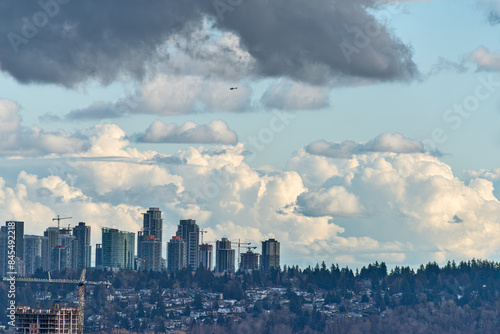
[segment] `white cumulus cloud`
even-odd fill
[[[173,123],[167,124],[160,120],[155,120],[143,134],[138,135],[138,141],[142,142],[157,143],[207,143],[232,144],[236,144],[238,140],[235,132],[229,129],[228,124],[221,120],[214,120],[206,125],[199,125],[193,122],[185,122],[181,127]]]
[[[55,131],[45,130],[35,126],[30,128],[22,125],[22,119],[19,113],[20,107],[10,100],[0,100],[0,155],[9,156],[17,155],[22,156],[38,156],[49,155],[53,153],[72,153],[86,150],[89,146],[87,141],[78,133],[72,134],[62,130]]]
[[[329,98],[330,89],[327,87],[307,85],[303,83],[286,80],[282,80],[268,88],[261,98],[261,101],[265,107],[283,110],[315,110],[330,107]]]
[[[325,156],[339,158],[349,158],[357,154],[364,154],[372,152],[414,153],[419,152],[424,152],[422,143],[405,137],[401,134],[397,133],[384,133],[366,143],[356,143],[352,141],[347,141],[332,143],[322,140],[314,142],[308,145],[306,149],[308,153]]]

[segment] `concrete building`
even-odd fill
[[[196,270],[200,264],[199,251],[199,245],[200,231],[198,225],[196,224],[196,220],[189,219],[185,220],[180,220],[180,224],[178,225],[178,229],[176,235],[186,242],[187,252],[187,266],[192,270]]]
[[[205,269],[211,271],[212,269],[213,250],[213,246],[208,244],[202,244],[199,246],[200,262],[203,265]]]
[[[280,269],[280,244],[277,240],[273,239],[269,239],[262,242],[261,268],[264,273],[268,273],[272,269]]]
[[[246,253],[241,253],[240,256],[241,261],[240,262],[240,270],[243,271],[247,271],[258,270],[259,268],[259,254],[253,252],[249,249]]]
[[[59,238],[60,230],[58,227],[48,227],[44,232],[44,236],[48,238],[49,245],[49,249],[50,249],[56,246],[58,238]]]
[[[57,246],[50,248],[50,271],[61,271],[71,269],[76,269],[78,261],[78,241],[76,237],[70,234],[70,229],[61,229],[59,236],[57,240]]]
[[[78,241],[77,256],[77,268],[91,268],[91,227],[86,225],[84,222],[80,222],[78,225],[73,228],[73,236],[75,236]]]
[[[19,259],[24,260],[24,222],[22,221],[6,221],[6,226],[8,229],[13,226],[15,233],[15,247],[16,255]]]
[[[9,256],[12,249],[15,253],[13,259],[15,262],[16,269],[15,270],[20,269],[19,273],[24,272],[24,268],[19,268],[24,262],[24,222],[18,221],[7,221],[5,225],[0,227],[0,276],[5,276],[7,272],[14,270],[8,269],[8,261],[12,259]]]
[[[60,232],[60,229],[57,227],[49,227],[44,231],[44,235],[47,239],[48,245],[47,254],[48,270],[51,270],[52,264],[52,249],[58,245],[58,241]]]
[[[171,274],[176,272],[182,269],[187,267],[187,246],[185,241],[180,238],[182,237],[177,236],[173,236],[171,240],[167,243],[167,265],[168,273]]]
[[[134,270],[135,245],[135,233],[122,231],[112,228],[102,227],[102,266],[123,269]]]
[[[138,265],[140,270],[155,271],[160,271],[163,269],[162,246],[163,220],[161,216],[162,212],[157,208],[151,207],[147,212],[143,214],[143,230],[138,233]]]
[[[54,304],[52,309],[32,309],[29,307],[21,307],[17,308],[15,313],[16,325],[16,334],[40,333],[49,334],[78,334],[78,310],[75,308],[60,308],[58,304]]]
[[[222,240],[216,242],[216,266],[215,271],[219,273],[235,273],[235,250],[231,246],[231,241],[226,238],[222,238]]]
[[[25,235],[24,239],[25,271],[26,274],[34,274],[37,269],[45,271],[49,270],[48,263],[48,238],[46,237],[35,235]]]
[[[95,261],[95,267],[103,266],[102,265],[102,244],[96,244]]]

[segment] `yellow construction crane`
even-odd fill
[[[70,219],[73,217],[60,217],[58,214],[57,217],[52,219],[52,221],[56,221],[57,219],[58,225],[58,229],[60,229],[60,221],[64,219]]]
[[[83,269],[79,280],[65,279],[52,279],[50,273],[48,273],[49,279],[28,278],[16,277],[15,280],[22,282],[45,283],[57,283],[78,284],[78,334],[84,334],[84,319],[85,297],[85,285],[106,285],[108,288],[112,284],[108,281],[100,281],[96,282],[90,281],[86,281],[85,274],[86,276],[86,269]],[[10,280],[9,278],[4,277],[3,280],[5,281]]]

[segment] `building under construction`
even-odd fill
[[[16,309],[15,318],[16,316],[16,333],[21,334],[69,334],[78,334],[78,309],[72,308],[60,307],[59,303],[54,303],[51,309],[32,309],[29,307],[20,307]]]
[[[259,270],[259,254],[251,251],[252,250],[249,249],[254,247],[249,247],[248,251],[245,253],[241,253],[240,256],[240,270],[245,271]]]

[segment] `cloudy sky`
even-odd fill
[[[260,245],[260,241],[274,236],[281,242],[282,264],[310,265],[322,261],[355,267],[379,260],[393,266],[478,258],[500,261],[500,9],[497,0],[453,0],[403,1],[391,0],[151,0],[146,4],[131,0],[89,1],[53,0],[27,1],[5,0],[0,5],[0,216],[5,220],[23,220],[28,234],[42,234],[56,215],[71,216],[70,225],[83,220],[92,226],[93,243],[100,242],[101,225],[137,232],[142,225],[142,213],[152,206],[163,210],[165,241],[174,235],[179,219],[194,219],[209,232],[203,238],[212,242],[224,236]]]

